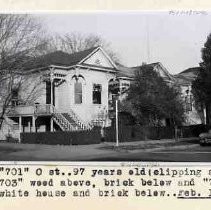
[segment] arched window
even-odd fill
[[[74,83],[74,90],[75,100],[75,104],[81,104],[82,102],[82,84],[79,80],[75,80],[77,81]]]
[[[85,79],[83,76],[84,75],[78,74],[80,75],[73,75],[71,80],[71,84],[73,84],[74,90],[74,103],[77,104],[81,104],[83,103],[84,95],[83,97],[84,85],[86,84]]]

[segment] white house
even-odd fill
[[[205,120],[204,119],[204,115],[203,110],[200,110],[196,108],[196,106],[193,95],[192,90],[192,82],[196,79],[198,71],[199,71],[199,67],[192,67],[194,68],[189,68],[185,70],[174,76],[176,80],[176,85],[180,88],[181,92],[181,97],[183,98],[185,109],[186,121],[186,125],[190,125],[203,124]]]
[[[10,111],[7,115],[7,119],[12,120],[13,124],[12,129],[10,126],[10,133],[33,132],[65,130],[91,129],[93,125],[108,126],[110,122],[108,116],[108,110],[109,98],[112,93],[109,92],[109,85],[116,77],[117,71],[117,67],[105,51],[100,47],[96,47],[73,54],[68,54],[61,51],[58,51],[42,56],[35,60],[33,64],[21,76],[24,81],[20,90],[16,92],[10,108]]]

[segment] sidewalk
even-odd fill
[[[199,138],[197,137],[193,137],[189,138],[180,138],[176,140],[174,139],[168,139],[152,140],[143,140],[139,141],[127,142],[121,142],[121,141],[120,139],[119,144],[120,146],[135,145],[140,145],[140,144],[142,145],[151,144],[155,145],[159,143],[162,144],[170,143],[175,142],[193,142],[199,140]],[[115,145],[115,142],[105,142],[105,144],[110,145]]]
[[[106,142],[104,147],[101,147],[101,149],[109,150],[113,150],[118,152],[122,152],[135,153],[140,151],[141,152],[149,152],[163,150],[175,148],[173,149],[184,149],[193,148],[197,146],[198,146],[198,139],[197,137],[195,138],[185,138],[174,140],[176,139],[172,139],[152,140],[141,141],[131,142],[127,142],[119,143],[119,146],[117,147],[116,148],[115,143],[111,142]]]
[[[25,161],[39,160],[46,161],[66,161],[89,160],[100,157],[101,158],[111,157],[115,157],[124,153],[125,154],[140,152],[149,152],[167,149],[170,148],[182,148],[180,149],[192,148],[199,145],[195,143],[190,143],[197,140],[198,138],[189,138],[184,139],[180,139],[176,141],[172,139],[140,141],[119,143],[119,147],[115,147],[115,142],[107,142],[99,144],[85,145],[76,146],[70,145],[71,146],[55,145],[27,144],[2,143],[0,143],[0,160],[7,160],[18,161],[16,160]]]

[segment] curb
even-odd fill
[[[130,153],[145,152],[149,152],[160,151],[172,149],[189,149],[193,148],[198,147],[198,144],[194,144],[192,145],[182,145],[174,146],[160,147],[149,149],[141,149],[129,151],[127,152]]]

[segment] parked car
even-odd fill
[[[211,145],[211,128],[209,131],[205,133],[201,133],[199,136],[200,140],[200,145],[203,146],[207,145]]]

